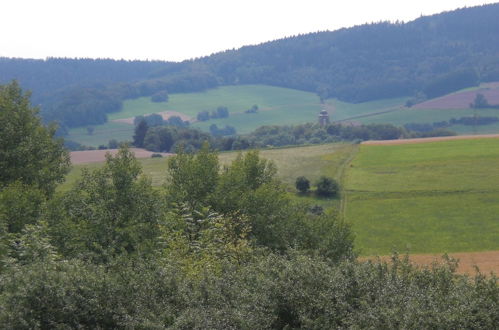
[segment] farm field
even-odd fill
[[[70,129],[68,135],[63,138],[66,140],[70,140],[84,145],[97,147],[100,145],[107,145],[110,139],[115,139],[118,141],[131,141],[134,133],[134,126],[123,123],[109,121],[102,125],[95,125],[93,134],[89,135],[86,127],[81,127]]]
[[[499,242],[497,238],[499,231],[499,202],[499,189],[496,185],[499,181],[499,139],[485,139],[459,140],[403,145],[361,145],[359,153],[348,169],[345,179],[346,201],[346,219],[352,224],[356,239],[356,245],[361,255],[388,255],[395,250],[402,253],[419,253],[471,252],[478,251],[499,250]]]
[[[297,176],[305,176],[313,182],[323,175],[334,177],[339,179],[344,165],[350,156],[357,151],[359,145],[355,145],[344,143],[339,143],[288,148],[270,149],[260,151],[260,157],[271,160],[276,164],[278,171],[278,176],[289,188],[289,190],[294,192],[294,184]],[[139,160],[143,168],[144,173],[150,176],[155,186],[159,186],[165,183],[166,175],[167,157],[161,158],[143,158]],[[70,188],[80,176],[83,168],[95,169],[100,167],[104,164],[102,163],[74,164],[71,172],[67,175],[66,180],[59,188],[61,190],[66,190]],[[229,163],[236,158],[239,152],[226,152],[218,154],[222,166]],[[98,153],[102,151],[89,151]],[[331,200],[325,200],[326,203]]]
[[[134,132],[134,126],[115,120],[125,120],[132,121],[135,116],[169,111],[179,113],[191,118],[196,118],[197,113],[204,110],[213,110],[222,105],[228,107],[230,117],[221,119],[214,119],[204,122],[196,122],[192,125],[207,131],[210,125],[215,124],[221,127],[228,125],[234,126],[239,134],[245,134],[263,125],[288,125],[309,122],[315,122],[322,106],[316,94],[291,89],[260,85],[244,85],[240,86],[225,86],[203,92],[193,93],[171,94],[167,103],[153,103],[146,97],[125,101],[122,112],[108,114],[109,123],[94,126],[95,131],[92,135],[88,134],[86,127],[71,129],[67,139],[86,145],[94,146],[105,145],[113,138],[119,141],[131,140]],[[332,120],[341,120],[355,116],[400,107],[404,104],[407,98],[398,98],[354,104],[347,103],[332,99],[326,101],[326,108],[329,112]],[[253,114],[247,114],[243,112],[254,105],[258,105],[259,111]]]

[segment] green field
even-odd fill
[[[167,111],[176,111],[195,118],[198,112],[205,110],[213,110],[222,105],[228,107],[230,116],[226,118],[194,123],[193,126],[207,131],[210,125],[215,124],[219,126],[232,125],[239,134],[245,134],[263,125],[282,125],[315,122],[322,107],[317,94],[290,89],[261,85],[243,85],[241,86],[225,86],[203,92],[193,93],[171,94],[167,103],[153,103],[146,97],[125,101],[122,112],[108,114],[109,122],[103,125],[95,125],[95,132],[90,136],[87,132],[86,127],[71,129],[67,139],[87,145],[96,146],[107,143],[112,138],[122,141],[132,139],[134,127],[131,125],[111,122],[116,119],[131,118],[136,116]],[[406,98],[399,98],[355,104],[351,104],[334,100],[328,100],[326,106],[331,116],[331,120],[341,120],[362,114],[382,111],[389,108],[398,107],[405,103]],[[248,109],[257,104],[260,110],[254,114],[245,114],[244,111]]]
[[[338,179],[348,158],[358,149],[358,145],[338,143],[339,144],[329,144],[291,148],[285,148],[264,150],[260,152],[260,156],[266,159],[272,160],[276,165],[278,169],[278,176],[288,188],[292,196],[296,195],[294,188],[295,179],[299,176],[306,176],[312,183],[322,175],[333,177]],[[139,159],[144,173],[151,178],[154,186],[160,186],[165,183],[166,175],[167,162],[166,158]],[[104,163],[93,163],[91,164],[74,165],[70,173],[67,175],[66,180],[58,189],[63,191],[68,190],[76,181],[81,176],[81,172],[83,168],[93,169],[101,167]],[[219,154],[220,162],[222,166],[229,163],[237,157],[238,152],[228,152]],[[305,196],[296,196],[296,197],[326,206],[330,205],[332,200],[317,200],[313,198]]]
[[[168,103],[154,103],[147,97],[124,101],[123,111],[108,114],[109,122],[103,125],[94,125],[95,131],[91,136],[87,132],[86,127],[71,129],[66,139],[92,146],[106,145],[111,138],[120,141],[128,141],[132,140],[134,129],[133,125],[111,122],[116,119],[132,118],[136,116],[167,111],[175,111],[186,115],[195,118],[198,112],[206,110],[212,111],[219,106],[227,106],[231,115],[227,118],[210,120],[205,122],[197,122],[192,125],[208,131],[210,125],[215,124],[221,127],[228,125],[235,127],[238,134],[246,134],[263,125],[289,125],[316,121],[319,112],[324,106],[328,111],[332,121],[352,121],[365,124],[374,123],[388,123],[401,126],[407,123],[430,123],[468,116],[486,116],[497,117],[499,113],[497,109],[417,109],[403,107],[408,97],[380,100],[354,104],[344,102],[334,99],[327,99],[325,105],[320,105],[320,100],[316,94],[297,90],[263,85],[242,85],[238,86],[225,86],[201,92],[170,94]],[[486,134],[499,132],[499,123],[474,127],[459,125],[448,127],[459,134]],[[244,114],[245,109],[249,109],[253,105],[258,105],[260,110],[254,114]]]
[[[400,252],[424,253],[462,252],[492,250],[499,249],[497,237],[499,233],[499,167],[499,139],[480,139],[478,140],[463,140],[417,144],[383,146],[363,145],[349,168],[345,179],[346,195],[346,218],[352,224],[356,237],[356,245],[362,255],[386,255],[396,250]]]

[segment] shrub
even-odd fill
[[[301,176],[297,178],[295,184],[297,190],[302,193],[306,193],[310,188],[310,182],[306,177],[302,176]]]
[[[339,191],[339,185],[336,180],[333,179],[325,176],[321,176],[316,184],[316,192],[318,196],[327,197],[335,197],[338,195]]]

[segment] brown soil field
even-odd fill
[[[481,88],[476,90],[471,91],[467,91],[459,93],[451,94],[445,96],[430,100],[417,104],[412,107],[415,109],[465,109],[470,107],[470,103],[474,101],[476,94],[480,93],[483,94],[491,105],[495,105],[499,104],[499,83],[490,83],[485,85]]]
[[[492,272],[495,274],[499,274],[499,251],[484,251],[484,252],[450,253],[449,256],[459,260],[457,272],[463,274],[474,275],[476,272],[475,267],[478,267],[482,274],[489,274]],[[442,255],[430,254],[422,254],[418,255],[409,255],[409,259],[413,264],[423,266],[430,266],[433,262],[444,263]],[[366,260],[376,261],[379,257],[360,257],[359,261],[368,261]],[[389,262],[392,258],[389,256],[380,256],[379,260]]]
[[[72,164],[78,164],[100,162],[105,162],[105,156],[108,152],[113,155],[117,155],[118,149],[109,149],[107,150],[98,150],[78,151],[74,151],[70,153],[71,161]],[[136,158],[150,158],[153,153],[144,149],[136,148],[129,149],[134,153]],[[164,156],[168,156],[173,154],[170,153],[158,153]]]
[[[499,134],[487,134],[483,135],[467,135],[449,136],[441,137],[419,138],[408,139],[386,140],[375,140],[363,141],[362,144],[369,145],[394,145],[405,144],[426,143],[431,142],[452,140],[469,139],[494,138],[499,138]]]
[[[162,116],[164,120],[166,120],[172,116],[176,116],[180,117],[183,121],[188,121],[193,123],[194,119],[182,113],[181,113],[174,111],[166,111],[162,112],[156,113]],[[132,117],[128,118],[118,119],[112,120],[112,122],[116,122],[129,124],[133,125],[134,123],[134,118],[136,117]]]

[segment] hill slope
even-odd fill
[[[264,84],[297,89],[316,93],[322,98],[337,98],[344,101],[359,102],[417,94],[432,98],[466,87],[475,86],[480,82],[499,80],[499,3],[471,8],[466,8],[427,17],[423,17],[407,23],[392,23],[384,22],[357,26],[352,28],[306,34],[224,52],[203,58],[179,63],[118,62],[99,60],[92,64],[87,60],[68,60],[56,59],[45,61],[2,59],[0,63],[0,81],[19,78],[22,85],[33,89],[36,95],[43,93],[52,96],[41,99],[44,117],[49,120],[58,120],[70,127],[102,123],[107,120],[106,113],[120,111],[124,99],[150,96],[159,91],[166,90],[170,93],[200,91],[222,85],[243,84]],[[102,74],[89,76],[80,64],[102,67]],[[60,80],[74,87],[70,91],[54,92],[61,88]],[[38,72],[35,84],[29,81],[32,72]],[[105,85],[100,87],[95,85],[96,80]],[[56,62],[58,70],[52,70]],[[59,79],[67,76],[71,79]]]

